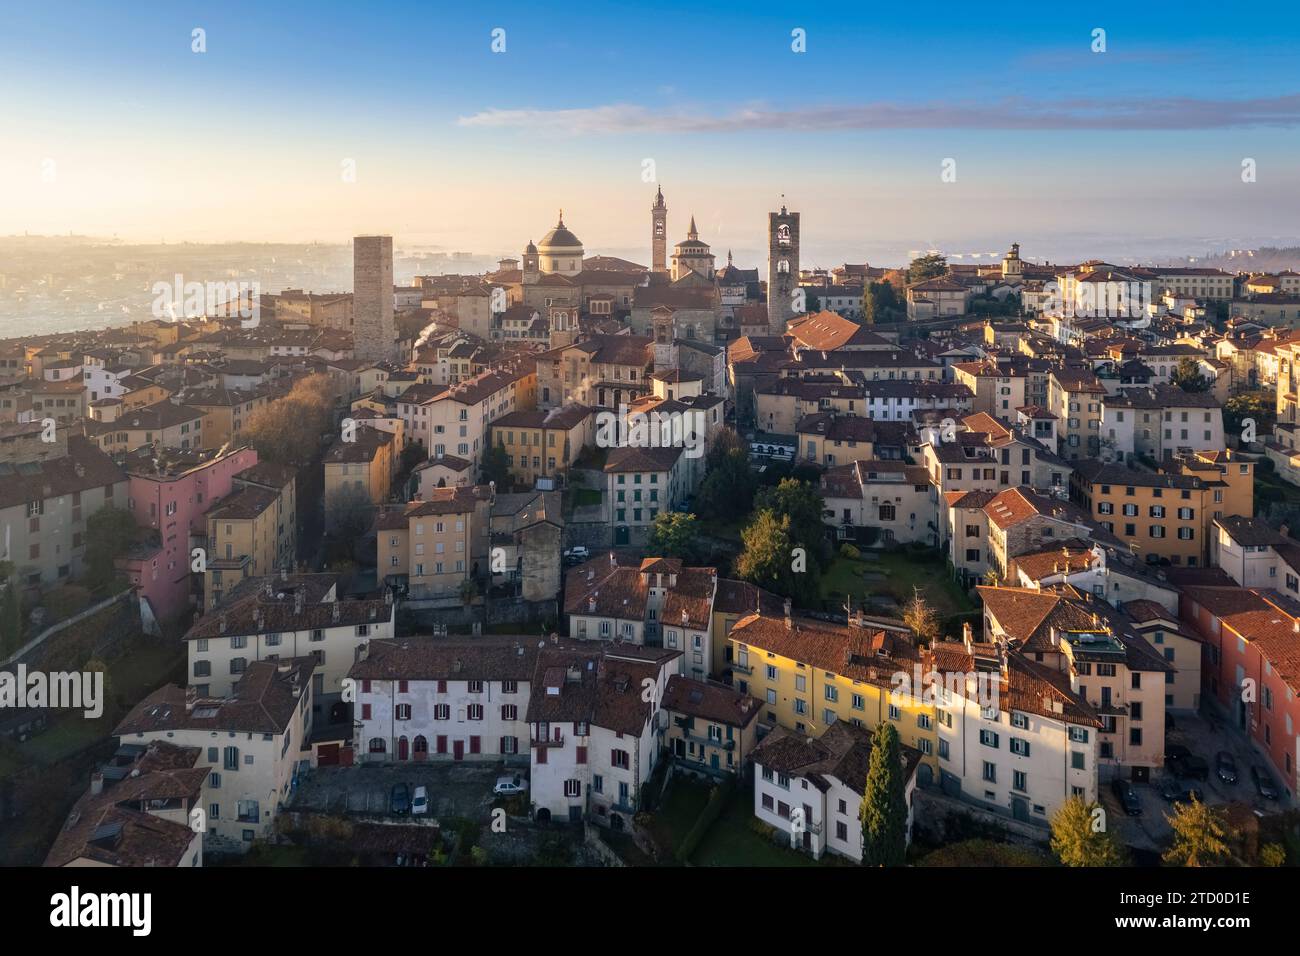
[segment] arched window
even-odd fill
[[[788,260],[783,259],[778,261],[778,265],[777,272],[783,274],[789,274],[789,264]]]
[[[418,735],[414,738],[413,747],[414,753],[428,753],[428,742],[426,737],[422,735]]]
[[[368,751],[371,753],[382,753],[386,752],[386,742],[383,738],[375,737],[370,739],[368,746]]]

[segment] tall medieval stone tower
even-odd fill
[[[395,358],[395,343],[397,335],[394,317],[394,272],[392,236],[356,236],[354,240],[354,281],[353,285],[354,343],[355,358],[369,360],[390,360]]]
[[[665,200],[660,186],[652,210],[652,271],[660,273],[667,272],[666,240],[667,234],[666,222],[667,210]]]
[[[798,288],[799,264],[799,244],[800,214],[788,212],[784,204],[779,212],[769,212],[769,252],[767,298],[769,329],[769,334],[778,335],[785,333],[787,321],[796,315],[792,293]]]

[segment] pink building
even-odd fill
[[[194,596],[201,596],[202,576],[191,572],[191,549],[206,546],[207,530],[206,516],[210,508],[231,493],[234,475],[258,463],[257,452],[248,446],[222,452],[166,449],[131,455],[127,463],[130,484],[128,505],[139,526],[157,530],[157,541],[136,550],[124,560],[123,567],[158,621],[172,621],[195,603]]]
[[[1300,616],[1294,602],[1275,591],[1234,587],[1184,586],[1179,608],[1183,620],[1191,623],[1205,640],[1202,664],[1203,692],[1214,696],[1232,724],[1249,737],[1259,753],[1266,757],[1289,799],[1300,792],[1300,644]]]

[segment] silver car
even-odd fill
[[[528,781],[519,775],[503,776],[498,779],[493,789],[494,794],[505,796],[514,795],[528,791]]]

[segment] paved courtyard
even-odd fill
[[[486,815],[493,798],[492,789],[496,779],[507,772],[500,763],[443,762],[433,763],[409,763],[398,764],[367,764],[351,767],[326,767],[313,770],[302,778],[292,804],[294,808],[343,813],[388,815],[391,789],[395,784],[406,783],[413,794],[416,786],[428,787],[431,818],[477,817]]]
[[[1166,742],[1185,746],[1209,763],[1209,775],[1206,781],[1183,780],[1176,781],[1181,788],[1194,787],[1202,791],[1209,805],[1222,805],[1233,802],[1243,803],[1264,814],[1278,812],[1288,807],[1287,800],[1269,801],[1259,796],[1249,774],[1252,764],[1265,765],[1244,734],[1220,719],[1178,714],[1175,729],[1168,732]],[[1164,848],[1170,839],[1171,831],[1165,816],[1173,812],[1173,806],[1162,797],[1161,792],[1166,783],[1176,779],[1163,767],[1153,771],[1150,783],[1133,785],[1142,805],[1142,816],[1129,818],[1119,806],[1108,781],[1100,787],[1100,796],[1110,820],[1118,820],[1121,835],[1127,844],[1145,849]],[[1215,772],[1215,755],[1223,749],[1234,755],[1239,780],[1233,785],[1222,783]]]

